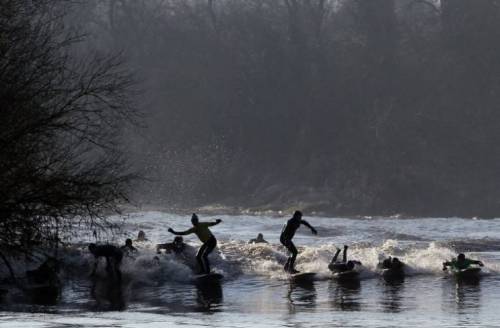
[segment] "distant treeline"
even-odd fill
[[[269,0],[148,0],[85,1],[72,23],[84,25],[101,47],[123,50],[139,73],[146,95],[142,108],[151,116],[144,140],[132,139],[130,149],[136,163],[151,179],[140,193],[143,198],[157,204],[200,205],[214,203],[242,206],[292,206],[296,203],[340,214],[379,214],[402,213],[418,215],[498,215],[500,208],[500,7],[495,0]]]

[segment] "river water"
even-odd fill
[[[13,293],[0,306],[0,327],[282,327],[500,327],[500,219],[422,218],[366,218],[358,219],[315,217],[305,217],[319,232],[316,237],[303,225],[293,239],[300,251],[297,261],[297,270],[317,273],[317,280],[310,283],[293,284],[282,269],[287,254],[278,241],[281,230],[288,217],[275,215],[201,216],[201,222],[219,218],[224,221],[211,229],[218,240],[218,247],[210,258],[214,270],[225,276],[220,284],[198,285],[193,283],[193,257],[199,243],[193,234],[184,238],[191,247],[184,258],[164,253],[155,258],[155,244],[171,241],[173,237],[166,229],[184,230],[190,227],[190,216],[148,211],[129,214],[125,217],[111,217],[114,222],[123,222],[122,228],[113,235],[99,235],[101,241],[122,244],[125,238],[135,238],[140,229],[146,233],[148,241],[135,243],[140,253],[134,258],[126,258],[122,264],[123,280],[118,292],[108,292],[104,263],[99,264],[98,280],[93,286],[88,277],[93,262],[84,245],[96,241],[90,232],[84,231],[73,237],[74,245],[60,252],[66,261],[63,273],[64,289],[57,305],[48,306],[32,305]],[[363,262],[363,269],[358,282],[340,283],[332,278],[327,268],[336,246],[350,245],[348,257]],[[442,262],[450,259],[458,252],[465,252],[468,257],[482,260],[485,264],[480,281],[460,281],[442,271]],[[377,263],[386,256],[396,256],[406,263],[408,276],[403,281],[385,282],[376,268]],[[269,244],[246,244],[261,231]],[[98,291],[91,295],[92,286]]]

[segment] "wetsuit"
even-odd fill
[[[403,262],[399,261],[399,259],[395,257],[395,258],[390,257],[388,258],[383,260],[383,261],[380,265],[379,263],[379,268],[386,269],[399,270],[403,268]]]
[[[294,273],[299,272],[294,269],[295,262],[298,252],[292,240],[298,228],[303,224],[309,227],[315,234],[316,231],[307,221],[303,220],[299,217],[293,217],[288,220],[280,236],[280,241],[288,250],[292,254],[288,258],[284,266],[284,270],[288,272]]]
[[[172,243],[158,244],[157,245],[157,253],[161,253],[162,248],[166,253],[170,253],[172,252],[176,254],[181,254],[184,250],[186,246],[186,244],[182,242],[181,243],[171,242]]]
[[[218,244],[216,239],[208,228],[215,225],[220,222],[198,222],[196,225],[184,232],[172,232],[177,235],[187,235],[192,233],[196,234],[199,239],[203,244],[199,249],[196,258],[199,265],[202,273],[209,274],[210,272],[210,267],[209,263],[208,256]]]
[[[267,244],[268,242],[266,240],[262,239],[255,238],[250,240],[249,241],[248,243],[250,244],[265,243]]]
[[[468,259],[465,259],[461,261],[459,261],[455,259],[454,259],[450,262],[445,262],[444,264],[447,266],[451,266],[452,268],[457,270],[461,270],[469,268],[472,264],[478,264],[481,262],[479,261],[472,260]]]
[[[134,246],[130,245],[125,245],[121,247],[120,246],[120,250],[125,254],[129,256],[132,256],[132,254],[135,254],[139,251]]]

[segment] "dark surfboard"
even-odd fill
[[[337,272],[333,272],[333,278],[339,280],[345,281],[350,280],[358,280],[359,278],[359,272],[355,270],[346,270],[348,271]]]
[[[314,281],[316,277],[316,273],[312,272],[304,272],[306,273],[302,273],[292,274],[290,276],[290,280],[294,282],[309,282]]]
[[[452,269],[452,272],[455,277],[459,279],[478,279],[480,276],[481,272],[481,268],[477,267],[468,267],[470,268],[462,269]]]

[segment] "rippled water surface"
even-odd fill
[[[300,249],[296,267],[303,272],[318,272],[316,281],[294,284],[281,269],[287,255],[277,241],[286,217],[250,216],[217,216],[224,222],[212,229],[218,240],[218,250],[211,255],[213,269],[225,276],[221,284],[199,285],[193,283],[192,258],[199,244],[193,235],[185,239],[191,246],[185,259],[163,254],[155,261],[155,244],[172,240],[167,227],[183,230],[190,226],[189,217],[157,212],[142,212],[129,215],[121,232],[113,237],[100,236],[112,242],[122,243],[125,237],[136,236],[139,230],[145,231],[149,241],[137,244],[141,254],[135,259],[126,259],[123,264],[124,282],[120,288],[109,287],[102,263],[94,297],[90,293],[92,285],[88,278],[92,262],[83,245],[93,240],[91,234],[82,232],[73,242],[82,244],[64,251],[66,266],[63,278],[65,285],[60,302],[54,306],[31,306],[20,297],[10,295],[1,306],[0,327],[162,327],[169,326],[192,327],[323,327],[327,326],[350,327],[500,327],[500,220],[379,218],[373,219],[305,218],[320,231],[318,236],[311,235],[307,228],[302,227],[295,240]],[[360,260],[365,265],[358,281],[341,283],[331,278],[327,266],[337,246],[350,245],[349,258]],[[441,263],[458,252],[466,252],[469,257],[482,260],[486,266],[479,280],[459,281],[441,270]],[[375,264],[388,255],[397,256],[408,265],[408,276],[402,281],[386,282],[381,278]],[[270,245],[247,245],[247,240],[254,237],[261,231]],[[216,217],[202,217],[201,220],[212,220]],[[120,222],[124,218],[112,218]]]

